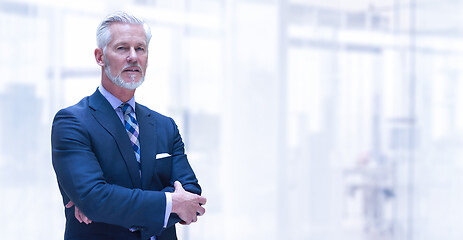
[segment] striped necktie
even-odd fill
[[[124,124],[131,142],[137,161],[139,169],[140,175],[141,177],[140,149],[139,138],[138,139],[139,133],[139,127],[137,121],[132,112],[132,110],[131,106],[127,103],[122,103],[121,106],[124,117]],[[137,228],[130,228],[129,230],[133,232],[136,231],[141,230]],[[149,239],[153,240],[157,240],[154,236]]]
[[[131,106],[127,103],[123,103],[122,105],[121,103],[122,110],[124,117],[124,124],[131,142],[138,164],[139,169],[141,174],[140,152],[139,133],[139,127],[137,121],[133,115]]]

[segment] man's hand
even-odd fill
[[[81,223],[83,222],[87,224],[93,223],[92,222],[92,220],[88,219],[77,207],[76,205],[75,207],[75,216],[77,220]],[[70,208],[75,204],[71,201],[69,201],[66,205],[65,207],[68,208]]]
[[[187,225],[193,222],[197,222],[197,215],[201,216],[205,213],[205,209],[201,205],[205,205],[207,200],[206,198],[193,193],[187,192],[183,189],[182,185],[178,180],[174,184],[175,190],[172,194],[172,212],[176,214],[184,221],[180,223]]]

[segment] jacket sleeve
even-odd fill
[[[83,125],[81,121],[86,121],[69,110],[61,110],[56,115],[53,122],[51,137],[52,149],[52,162],[64,199],[69,198],[92,221],[118,225],[126,228],[137,227],[149,235],[159,235],[163,229],[166,202],[165,193],[158,191],[145,191],[138,189],[131,189],[108,183],[105,179],[99,163],[93,151],[88,131]]]
[[[171,186],[168,186],[161,191],[166,192],[174,192],[174,182],[179,181],[184,189],[189,192],[196,194],[201,195],[202,191],[195,174],[187,158],[184,148],[184,144],[177,126],[175,122],[172,118],[169,118],[169,128],[172,129],[170,139],[172,139],[172,169]],[[172,213],[169,218],[167,228],[181,221],[177,214]]]

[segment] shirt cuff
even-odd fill
[[[169,218],[170,215],[172,210],[172,197],[170,192],[165,192],[166,198],[166,209],[165,213],[164,226],[162,227],[166,228]]]

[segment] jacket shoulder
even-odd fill
[[[98,88],[92,95],[84,97],[77,103],[68,107],[60,109],[55,116],[59,115],[63,113],[69,113],[73,114],[80,115],[89,110],[89,107],[94,108],[95,106],[99,106],[103,101],[104,97],[100,94]]]
[[[88,96],[79,101],[79,102],[75,104],[61,109],[55,114],[55,118],[58,116],[71,114],[72,115],[81,115],[86,111],[88,110],[89,104]]]

